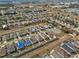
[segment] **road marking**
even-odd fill
[[[67,53],[70,55],[71,55],[68,51],[61,47],[60,48],[62,49]]]

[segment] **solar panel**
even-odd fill
[[[66,58],[67,57],[69,56],[66,52],[59,48],[57,48],[57,50],[62,56]]]
[[[66,45],[65,44],[61,46],[66,50],[66,51],[70,53],[70,54],[74,52],[73,50]]]
[[[66,44],[71,47],[74,51],[76,50],[74,45],[71,43]]]
[[[78,48],[79,46],[79,42],[77,41],[78,42],[73,42],[73,44],[76,45],[74,46]]]
[[[71,43],[73,42],[67,41],[64,43],[70,47],[75,51],[75,46]]]

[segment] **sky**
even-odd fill
[[[79,2],[79,0],[4,0],[0,0],[0,3],[12,3],[14,1],[14,3],[25,2],[34,2],[38,1],[45,2],[77,2],[75,1]]]

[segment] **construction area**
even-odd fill
[[[69,5],[66,5],[62,6],[62,4],[59,8],[59,6],[54,6],[47,4],[21,4],[19,5],[15,5],[11,7],[1,7],[0,10],[0,57],[3,58],[72,58],[72,57],[74,58],[79,57],[79,15],[73,14],[72,12],[68,12],[63,8],[69,8]]]

